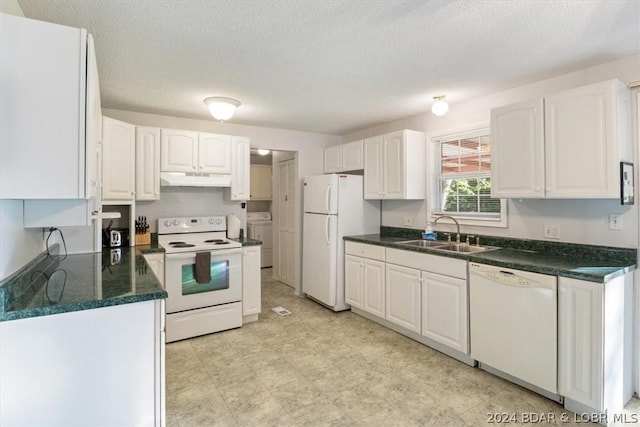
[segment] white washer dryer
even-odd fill
[[[272,267],[273,238],[271,212],[247,212],[247,221],[248,237],[254,239],[262,241],[261,252],[261,268]]]

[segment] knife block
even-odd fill
[[[135,234],[135,244],[136,246],[141,245],[149,245],[151,241],[151,234],[149,229],[146,233],[140,234]]]

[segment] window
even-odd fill
[[[463,223],[474,225],[499,226],[506,227],[506,204],[504,200],[491,198],[491,151],[489,130],[484,128],[464,133],[442,136],[433,140],[435,152],[436,176],[436,197],[433,214],[454,216]]]

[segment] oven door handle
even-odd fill
[[[221,256],[235,254],[240,254],[242,250],[239,248],[235,249],[217,250],[210,251],[213,259],[218,258]],[[186,259],[195,258],[195,253],[199,251],[193,251],[195,252],[166,254],[166,257],[172,259]],[[205,252],[207,251],[202,251]]]

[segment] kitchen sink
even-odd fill
[[[470,253],[480,252],[498,249],[497,247],[487,246],[477,246],[471,245],[464,243],[449,243],[442,246],[435,247],[434,249],[451,252]]]
[[[403,245],[408,245],[417,247],[432,248],[437,248],[450,245],[450,243],[442,241],[429,240],[419,239],[421,240],[402,241],[396,243]]]
[[[397,242],[397,244],[426,248],[433,248],[433,249],[451,252],[468,253],[472,253],[498,249],[497,247],[487,246],[477,246],[464,243],[456,243],[441,241],[419,240],[413,240],[409,241],[405,241]]]

